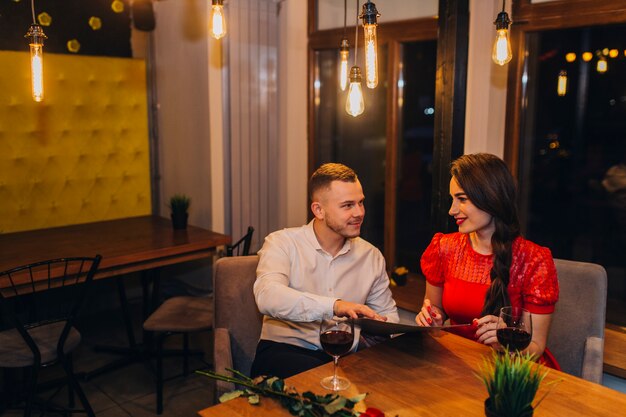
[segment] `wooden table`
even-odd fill
[[[426,333],[406,335],[346,357],[340,360],[340,374],[350,379],[352,386],[342,394],[349,397],[364,392],[370,393],[361,406],[377,407],[388,417],[433,416],[484,416],[484,401],[487,396],[485,385],[474,375],[484,355],[491,355],[488,347],[446,332],[441,332],[437,335]],[[551,370],[539,391],[538,397],[547,391],[546,382],[561,379],[537,409],[534,416],[610,416],[623,415],[626,408],[626,395],[605,387],[557,371]],[[245,399],[240,398],[199,411],[201,417],[224,416],[265,416],[286,417],[291,415],[275,401],[262,397],[260,407],[250,406]],[[327,392],[319,384],[320,379],[332,373],[332,364],[328,364],[287,379],[287,383],[302,392],[309,390],[319,393]]]
[[[174,230],[170,220],[157,216],[142,216],[115,220],[5,234],[0,234],[0,271],[43,260],[66,257],[103,255],[95,279],[116,277],[128,341],[128,347],[97,346],[95,350],[108,351],[124,355],[121,359],[84,374],[87,379],[143,359],[146,350],[142,343],[136,342],[123,282],[123,275],[133,272],[142,272],[144,320],[148,315],[158,296],[158,279],[149,280],[148,274],[159,267],[210,257],[217,247],[231,243],[232,237],[189,225],[186,230]],[[149,289],[150,281],[154,284],[152,298]]]
[[[95,279],[105,278],[208,257],[214,252],[216,247],[231,243],[231,237],[189,225],[186,230],[173,230],[170,220],[157,216],[141,216],[137,217],[5,234],[0,234],[0,270],[4,271],[14,267],[46,259],[76,256],[94,256],[99,253],[103,257]]]
[[[626,327],[610,324],[607,323],[605,330],[604,364],[604,372],[614,375],[621,378],[626,378],[626,349],[624,348],[626,345]]]

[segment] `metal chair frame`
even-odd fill
[[[249,255],[254,228],[251,226],[249,226],[245,235],[232,245],[227,245],[226,250],[226,256],[247,256]],[[236,255],[234,253],[236,251]]]
[[[83,412],[90,416],[95,415],[87,399],[74,374],[71,352],[65,352],[65,347],[80,309],[84,303],[89,288],[101,260],[101,255],[92,258],[84,257],[61,258],[43,261],[17,267],[0,273],[0,305],[2,309],[3,318],[8,321],[9,328],[2,331],[8,338],[15,329],[31,352],[24,352],[24,359],[32,353],[32,363],[23,365],[31,360],[25,359],[14,366],[8,365],[3,368],[31,367],[30,384],[25,402],[24,416],[30,416],[35,402],[39,403],[36,396],[40,368],[59,363],[63,366],[67,379],[69,408],[61,408],[49,405],[49,400],[39,405],[44,408],[67,413]],[[41,351],[34,335],[37,329],[53,325],[60,322],[64,323],[56,344],[55,352],[50,359],[43,361]],[[58,295],[58,289],[71,287],[75,292],[66,304],[54,298],[49,305],[44,300]],[[78,410],[74,408],[74,391],[78,396],[84,409]]]

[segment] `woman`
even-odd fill
[[[552,313],[558,298],[558,284],[555,267],[550,250],[535,244],[521,237],[516,205],[516,192],[514,180],[505,163],[499,158],[490,154],[473,154],[463,156],[452,163],[450,187],[452,202],[449,212],[458,226],[458,233],[444,234],[436,233],[421,259],[421,268],[427,280],[425,297],[422,309],[415,319],[417,324],[422,326],[441,325],[448,318],[454,323],[473,323],[472,327],[464,328],[459,334],[499,349],[496,333],[499,311],[501,307],[509,305],[519,306],[529,310],[532,316],[533,331],[531,343],[526,351],[538,356],[544,364],[558,369],[558,364],[545,348]]]

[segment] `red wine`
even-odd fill
[[[501,345],[505,346],[511,351],[522,350],[526,348],[530,343],[531,339],[531,334],[526,331],[522,329],[510,327],[506,327],[497,330],[497,338]]]
[[[336,330],[335,330],[325,332],[320,335],[320,342],[325,352],[332,356],[340,356],[349,352],[352,346],[354,340],[354,336],[351,332]]]

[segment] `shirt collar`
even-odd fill
[[[312,219],[305,227],[305,234],[306,238],[316,250],[325,252],[326,253],[319,243],[316,236],[314,231],[313,224],[315,219]],[[353,242],[354,238],[347,238],[342,248],[335,257],[348,253],[351,249]]]

